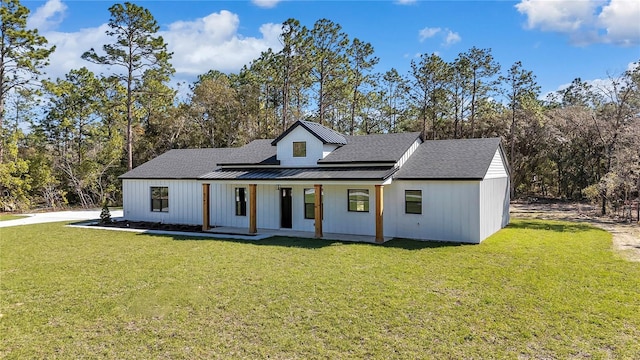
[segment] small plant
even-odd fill
[[[107,201],[104,201],[103,204],[100,216],[100,224],[110,224],[112,221],[110,211],[107,205]]]

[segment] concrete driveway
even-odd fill
[[[63,211],[43,213],[25,214],[26,218],[4,221],[0,221],[0,228],[5,227],[24,225],[53,222],[70,221],[95,220],[100,219],[101,210],[78,210],[76,211]],[[123,210],[110,210],[112,219],[118,218],[123,216]]]

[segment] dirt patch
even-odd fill
[[[611,233],[613,238],[613,248],[623,256],[627,260],[640,262],[640,225],[636,222],[625,222],[605,216],[600,216],[598,208],[590,204],[557,202],[543,203],[523,203],[511,203],[511,215],[515,218],[527,218],[581,222],[588,223],[603,229]]]

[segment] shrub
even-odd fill
[[[103,204],[100,216],[100,224],[107,224],[112,222],[111,217],[110,211],[107,205],[107,204],[106,200]]]

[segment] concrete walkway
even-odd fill
[[[43,223],[70,221],[98,220],[100,217],[101,210],[78,210],[76,211],[63,211],[42,213],[26,214],[20,214],[28,217],[14,220],[0,221],[0,228],[5,227]],[[112,219],[116,219],[123,216],[123,210],[112,210],[110,211]]]
[[[213,228],[203,233],[158,230],[130,229],[115,227],[88,226],[91,221],[98,221],[100,217],[100,210],[81,210],[77,211],[64,211],[43,213],[25,214],[26,218],[4,221],[0,221],[0,228],[5,227],[43,223],[69,221],[82,222],[70,226],[92,229],[99,229],[117,231],[124,231],[142,233],[167,235],[231,239],[254,240],[260,240],[276,236],[280,236],[304,238],[314,238],[315,233],[311,232],[295,231],[287,229],[274,230],[266,229],[258,229],[258,233],[254,235],[248,233],[248,229],[244,228],[224,227]],[[376,243],[374,236],[367,236],[343,234],[325,233],[323,239],[319,240],[334,240],[352,242]],[[113,220],[121,220],[123,214],[123,210],[111,210],[111,216]],[[388,241],[392,238],[385,237],[384,242]]]

